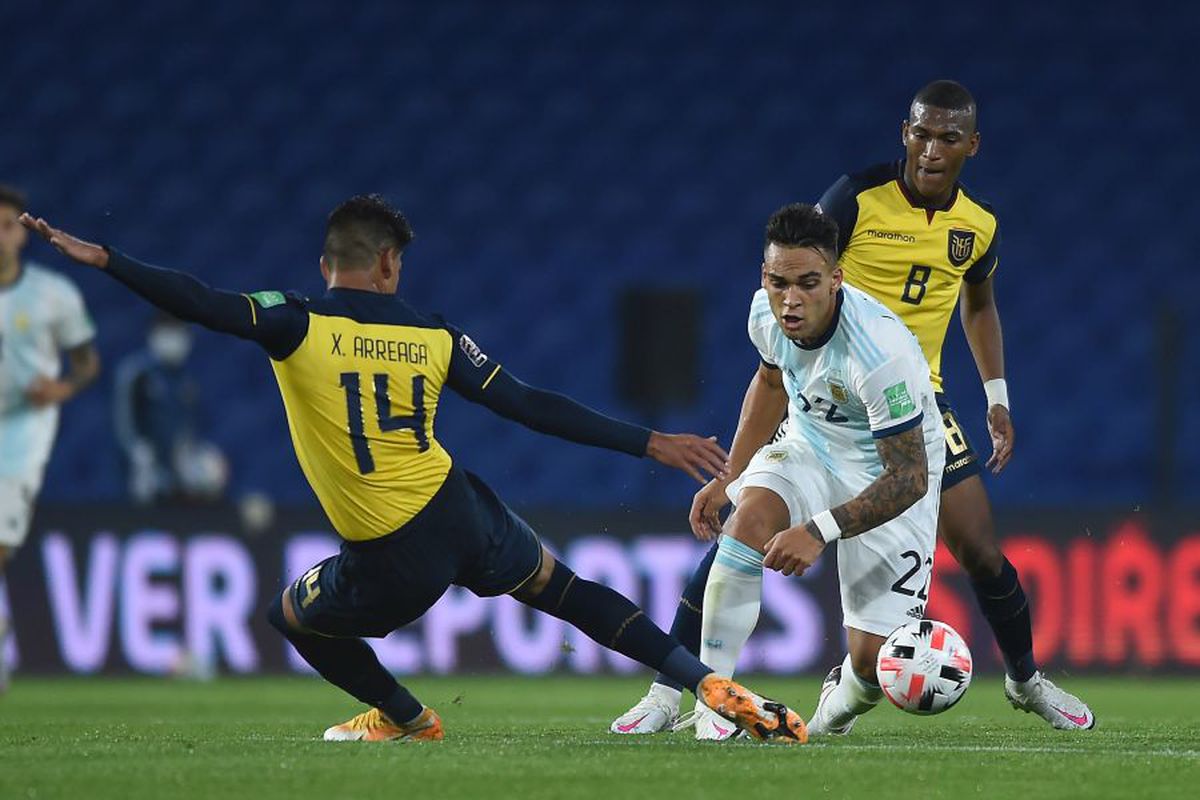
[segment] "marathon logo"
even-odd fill
[[[870,229],[865,232],[868,237],[890,241],[896,241],[908,244],[914,244],[918,241],[914,235],[900,232],[880,230],[876,229]]]

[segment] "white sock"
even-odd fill
[[[763,556],[752,548],[728,536],[722,536],[705,589],[703,610],[700,660],[720,676],[729,677],[733,675],[740,652],[756,626],[761,608]]]
[[[844,727],[856,717],[872,709],[884,696],[878,684],[867,682],[854,672],[849,654],[843,661],[840,682],[821,706],[821,723],[826,730],[835,730]]]

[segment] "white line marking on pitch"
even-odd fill
[[[1200,751],[1190,750],[1157,749],[1137,750],[1087,749],[1076,747],[973,745],[904,745],[863,743],[838,745],[838,749],[895,751],[988,752],[1003,753],[1007,752],[1031,754],[1069,754],[1103,756],[1127,756],[1131,757],[1146,756],[1191,759],[1200,758]]]

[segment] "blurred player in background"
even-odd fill
[[[21,255],[28,235],[18,220],[26,205],[20,192],[0,185],[0,581],[13,554],[26,537],[58,425],[59,407],[97,378],[100,362],[93,342],[95,331],[78,290],[68,279],[37,264],[22,261]],[[7,638],[10,626],[5,595],[0,591],[0,692],[8,685]],[[62,375],[63,353],[67,362],[66,376]]]
[[[127,471],[127,486],[131,500],[140,505],[165,502],[204,503],[221,499],[228,477],[227,462],[219,448],[201,437],[201,389],[187,368],[187,359],[192,347],[192,334],[187,324],[161,312],[154,320],[148,332],[145,349],[126,356],[116,365],[113,401],[114,427]]]
[[[819,206],[839,223],[839,261],[847,283],[864,290],[889,307],[917,335],[929,363],[945,430],[946,461],[938,528],[943,541],[970,577],[977,601],[999,644],[1006,666],[1005,695],[1016,708],[1039,715],[1056,729],[1083,730],[1095,727],[1094,713],[1078,698],[1055,685],[1038,671],[1033,653],[1031,613],[1018,575],[998,545],[978,457],[942,390],[941,349],[956,305],[984,386],[993,452],[986,465],[999,474],[1012,457],[1014,435],[1005,380],[1001,327],[992,289],[1000,239],[995,212],[958,182],[966,160],[977,153],[980,141],[976,103],[968,90],[954,81],[938,80],[917,92],[901,131],[906,158],[840,178],[821,198]],[[610,726],[617,733],[648,733],[666,728],[677,713],[679,691],[661,677],[644,699]],[[671,631],[678,639],[699,652],[701,603],[715,548],[706,557],[685,590]],[[836,667],[827,680],[838,680]]]
[[[574,625],[601,644],[666,673],[754,737],[794,743],[807,739],[803,722],[795,713],[715,674],[621,594],[579,577],[546,550],[532,530],[476,476],[458,467],[433,434],[440,392],[446,387],[532,429],[581,443],[652,458],[702,481],[702,473],[722,475],[728,457],[715,441],[687,434],[667,435],[606,417],[562,395],[526,386],[490,358],[465,334],[436,317],[420,313],[396,297],[403,251],[413,237],[407,219],[376,195],[348,199],[330,214],[320,266],[329,291],[317,301],[269,290],[246,295],[213,290],[185,274],[141,264],[117,252],[83,242],[25,214],[21,219],[71,258],[99,268],[175,317],[257,342],[271,358],[299,463],[343,544],[340,554],[315,565],[270,606],[268,619],[324,678],[371,707],[368,711],[325,731],[325,740],[436,740],[444,737],[439,716],[399,685],[360,636],[382,637],[422,616],[455,583],[483,596],[506,594]]]

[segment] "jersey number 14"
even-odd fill
[[[419,453],[427,451],[430,446],[426,431],[425,394],[425,375],[415,375],[412,379],[412,415],[392,415],[388,375],[383,372],[372,375],[377,420],[380,431],[385,433],[398,430],[411,430],[415,435]],[[346,398],[349,435],[359,471],[363,474],[369,474],[376,469],[368,438],[365,433],[360,373],[347,372],[340,375],[340,385],[345,391]]]

